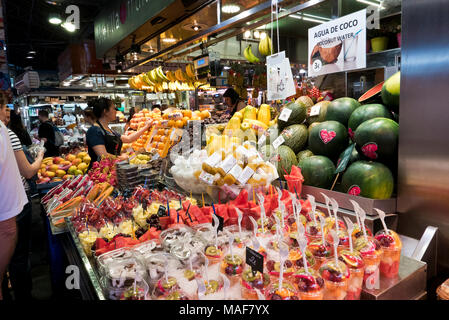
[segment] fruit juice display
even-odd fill
[[[371,237],[366,237],[362,236],[357,238],[354,244],[354,249],[360,252],[361,255],[365,264],[364,281],[365,286],[368,278],[369,278],[374,274],[379,273],[379,267],[383,252],[382,248],[379,242],[375,238]]]
[[[336,264],[334,257],[332,258],[322,264],[319,270],[321,277],[324,279],[325,285],[323,300],[343,300],[347,297],[348,282],[350,275],[349,270],[346,265],[346,264],[338,260]]]
[[[359,252],[355,251],[343,250],[339,255],[339,260],[345,263],[349,269],[350,274],[347,293],[346,300],[359,300],[362,291],[363,281],[365,266],[363,259]]]
[[[208,245],[206,246],[204,251],[205,255],[209,261],[209,265],[216,264],[214,263],[218,263],[222,260],[223,256],[223,248],[220,246],[216,247],[214,243],[213,245]]]
[[[230,281],[232,286],[233,285],[238,282],[243,271],[245,264],[243,257],[240,256],[235,254],[231,255],[232,254],[227,254],[224,258],[220,265],[220,272],[226,275]]]
[[[266,268],[268,272],[268,274],[272,277],[273,281],[275,281],[274,279],[280,275],[280,262],[277,262],[273,260],[268,260],[266,263]],[[284,263],[283,275],[284,279],[286,279],[293,275],[294,271],[295,271],[294,266],[292,261],[287,259]]]
[[[349,236],[346,230],[342,229],[339,229],[338,232],[339,240],[339,244],[337,248],[338,252],[338,253],[349,248]],[[329,232],[326,236],[326,241],[328,241],[332,246],[333,244],[333,239],[330,233]]]
[[[310,268],[307,273],[303,267],[295,272],[292,278],[292,282],[295,284],[298,289],[299,294],[301,300],[323,300],[324,290],[325,284],[324,280],[316,270]]]
[[[266,288],[265,293],[266,300],[300,300],[299,294],[297,290],[294,285],[290,282],[286,280],[283,280],[281,289],[279,286],[279,281],[274,281]]]
[[[252,300],[258,300],[258,296],[255,289],[257,289],[263,294],[265,294],[265,289],[270,283],[270,279],[269,275],[265,273],[263,274],[258,271],[254,272],[252,270],[249,266],[243,271],[240,282],[241,286],[241,293],[243,299]]]
[[[402,243],[397,233],[389,229],[387,234],[384,229],[376,233],[375,239],[379,241],[379,242],[382,247],[383,252],[380,264],[380,274],[388,278],[393,278],[397,276],[399,270],[400,260],[401,255]]]
[[[316,261],[316,262],[313,269],[318,270],[322,264],[323,263],[329,258],[333,257],[334,255],[332,245],[326,241],[325,241],[324,245],[323,243],[321,237],[319,240],[315,240],[309,243],[307,247],[314,257]]]

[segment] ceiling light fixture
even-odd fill
[[[70,86],[70,82],[63,82],[63,86],[67,86],[65,87]]]
[[[49,22],[52,24],[58,25],[62,23],[62,20],[59,14],[54,13],[49,16]]]
[[[251,31],[247,30],[246,32],[245,30],[244,37],[245,38],[250,38],[251,36]]]
[[[368,5],[372,5],[380,8],[378,9],[380,10],[385,9],[382,6],[382,4],[378,2],[365,0],[357,0],[358,2],[363,3]]]
[[[304,13],[303,16],[313,18],[319,19],[327,21],[333,20],[332,19],[325,17],[318,16]]]
[[[300,16],[295,14],[290,14],[289,17],[301,20],[302,19],[306,21],[321,23],[327,22],[328,21],[313,18],[304,16]]]
[[[227,4],[229,5],[224,5],[222,8],[222,12],[224,13],[231,14],[236,13],[240,11],[240,6],[233,4]]]
[[[27,56],[26,59],[34,59],[34,57],[32,56]]]
[[[32,50],[31,50],[27,53],[31,55],[37,54],[36,53],[36,51]]]
[[[166,43],[175,43],[177,40],[173,38],[163,38],[162,41]]]
[[[263,40],[265,37],[266,39],[267,34],[264,32],[263,31],[260,35],[260,39]]]
[[[60,25],[65,29],[70,32],[74,32],[76,30],[76,26],[72,23],[65,22]]]
[[[260,38],[260,34],[258,30],[256,30],[256,32],[255,30],[253,34],[254,38],[259,39]]]
[[[116,65],[116,69],[118,73],[121,73],[122,71],[122,66],[120,65]]]

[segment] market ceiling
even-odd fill
[[[95,17],[108,0],[3,0],[4,7],[8,62],[20,68],[31,66],[36,70],[57,70],[57,59],[60,53],[71,43],[76,43],[84,39],[94,39],[93,30],[93,22]],[[79,7],[80,11],[80,29],[76,30],[72,33],[63,28],[59,25],[49,23],[50,14],[59,13],[63,21],[69,15],[65,13],[66,6],[75,5]],[[26,58],[29,56],[34,56],[34,59]],[[35,51],[35,54],[30,54],[30,51]]]

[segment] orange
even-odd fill
[[[188,124],[187,123],[190,119],[190,118],[186,116],[184,117],[183,117],[182,121],[184,126]]]
[[[159,108],[155,108],[151,111],[158,113],[161,113],[161,110]]]
[[[153,141],[157,141],[155,142],[160,141],[161,136],[160,135],[156,135],[153,137]]]
[[[208,110],[204,110],[202,111],[201,112],[201,119],[205,119],[210,117],[211,116]]]
[[[194,110],[194,115],[197,117],[201,117],[201,111],[197,110],[195,112]]]
[[[171,127],[175,126],[175,121],[173,120],[169,120],[168,122],[168,126]]]
[[[176,127],[178,128],[182,128],[184,125],[182,120],[177,120],[176,123]]]
[[[166,114],[163,114],[162,118],[165,120],[169,118],[169,116],[166,112]]]
[[[164,135],[165,133],[164,129],[158,129],[157,132],[158,135]]]
[[[183,116],[191,118],[192,116],[192,111],[190,110],[182,110]]]

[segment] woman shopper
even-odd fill
[[[93,126],[89,128],[86,134],[86,140],[88,148],[88,152],[91,159],[89,170],[93,163],[101,158],[101,156],[106,156],[110,155],[119,157],[123,143],[130,143],[136,140],[151,126],[151,122],[147,122],[143,128],[127,136],[119,134],[109,128],[109,123],[116,119],[116,113],[117,109],[111,99],[103,98],[99,98],[89,102],[89,107],[91,107],[97,120]]]
[[[0,103],[0,195],[0,284],[3,280],[4,274],[14,252],[17,238],[17,233],[16,216],[20,214],[24,207],[28,202],[27,196],[21,179],[18,166],[14,156],[14,152],[11,144],[8,131],[2,121],[6,121],[6,100],[2,95]],[[3,300],[1,289],[0,290],[0,300]]]
[[[30,147],[32,143],[31,137],[30,136],[23,124],[20,115],[13,110],[12,109],[10,116],[10,122],[8,126],[10,130],[14,132],[20,141],[21,145],[28,147]]]
[[[234,114],[234,113],[239,111],[246,107],[246,103],[242,100],[237,92],[232,88],[228,88],[224,93],[223,96],[225,105],[228,107],[227,113],[228,111],[231,115],[231,118]]]
[[[32,281],[30,263],[31,234],[32,214],[32,205],[30,187],[26,179],[31,179],[38,171],[41,165],[44,156],[44,152],[40,152],[32,164],[30,164],[25,154],[20,140],[12,130],[8,130],[9,136],[16,162],[18,166],[24,188],[27,196],[28,202],[24,207],[20,214],[16,216],[17,230],[17,243],[12,257],[8,267],[11,283],[16,300],[31,300]],[[0,120],[3,120],[0,115]]]
[[[135,113],[135,108],[133,107],[132,106],[129,110],[129,115],[126,123],[124,128],[124,132],[126,132],[130,126],[131,121]]]

